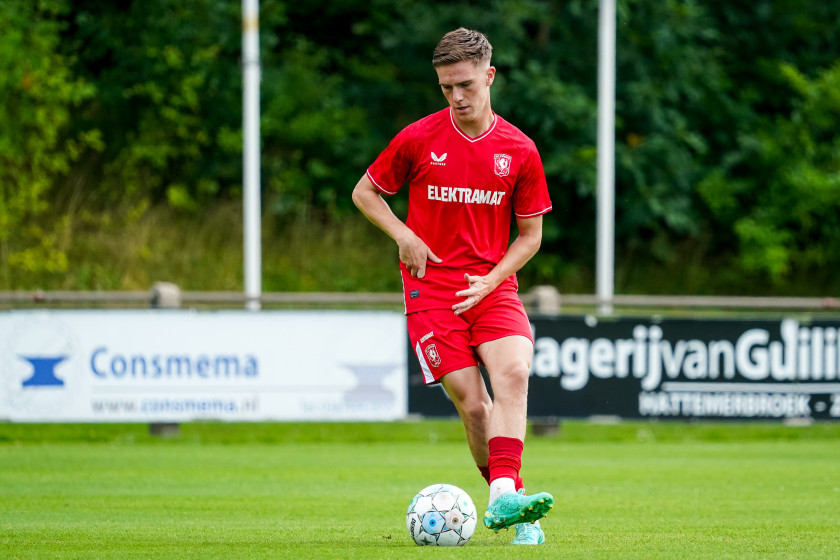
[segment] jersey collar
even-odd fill
[[[453,113],[450,106],[449,113],[450,117],[450,121],[453,127],[462,137],[468,141],[473,143],[481,140],[491,134],[495,128],[498,121],[498,117],[493,111],[493,121],[489,129],[479,136],[474,138],[470,137],[461,130],[455,122]]]

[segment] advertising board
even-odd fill
[[[172,422],[205,419],[236,421],[291,420],[392,420],[406,416],[405,316],[394,312],[290,311],[233,311],[199,312],[184,310],[130,310],[126,311],[16,311],[0,313],[0,419],[25,422]]]
[[[529,388],[529,417],[583,417],[607,415],[628,418],[733,419],[840,419],[840,320],[821,320],[804,323],[792,318],[777,320],[658,319],[624,318],[602,321],[592,316],[571,317],[532,317],[535,345]],[[455,412],[441,389],[424,387],[416,359],[409,359],[409,412],[433,416],[449,416]]]

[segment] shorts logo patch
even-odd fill
[[[425,348],[424,352],[428,359],[431,366],[435,367],[439,367],[441,363],[441,359],[440,355],[437,350],[435,344],[430,344]]]
[[[419,298],[420,294],[419,290],[412,290],[410,293],[410,298],[413,299]]]

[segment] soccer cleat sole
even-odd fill
[[[532,523],[544,517],[553,507],[553,498],[550,494],[542,493],[531,497],[531,501],[524,504],[516,511],[511,512],[506,515],[493,515],[489,510],[485,513],[483,521],[486,527],[497,532],[518,523]]]

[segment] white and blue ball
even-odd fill
[[[476,510],[473,501],[465,491],[453,485],[447,484],[435,484],[422,489],[410,502],[406,517],[407,527],[412,538],[420,546],[461,546],[467,543],[475,531],[477,520]]]

